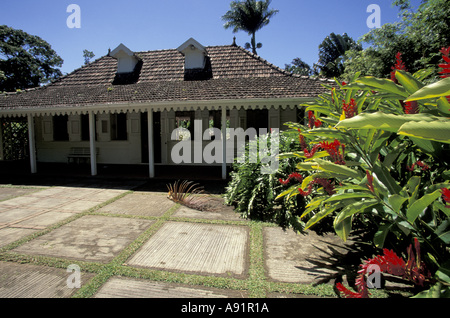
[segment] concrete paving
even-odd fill
[[[177,274],[212,276],[241,280],[249,279],[250,257],[250,224],[228,209],[200,211],[177,205],[168,199],[166,192],[129,191],[140,185],[142,181],[115,182],[90,180],[47,188],[0,186],[0,257],[4,254],[10,255],[41,256],[53,259],[64,259],[71,263],[83,262],[107,265],[156,225],[157,229],[149,234],[129,256],[122,266],[126,268],[161,271]],[[330,260],[336,251],[345,254],[346,249],[336,236],[299,235],[276,227],[263,227],[263,255],[266,279],[276,282],[310,284],[325,276],[332,275],[334,264]],[[22,264],[12,261],[0,261],[0,297],[71,297],[77,291],[68,287],[67,279],[70,274],[64,269],[32,264]],[[113,276],[99,288],[93,297],[178,297],[182,298],[195,297],[247,297],[247,291],[228,290]],[[96,274],[82,272],[82,285],[88,283]],[[42,235],[30,236],[44,231]],[[19,241],[23,243],[9,245]]]

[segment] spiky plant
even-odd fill
[[[184,180],[184,181],[177,180],[174,184],[167,184],[168,192],[168,198],[173,201],[191,208],[199,210],[205,210],[207,205],[206,202],[208,197],[203,194],[205,194],[203,188],[198,184],[191,181]]]

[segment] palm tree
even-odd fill
[[[326,77],[339,77],[344,71],[345,52],[349,50],[362,51],[362,46],[356,42],[349,36],[345,33],[342,35],[332,33],[328,36],[327,36],[319,46],[319,60],[317,65],[320,69],[321,74]]]
[[[263,47],[261,43],[256,44],[255,33],[263,27],[269,24],[270,20],[279,10],[269,9],[270,0],[259,1],[253,0],[245,0],[243,1],[232,1],[230,5],[231,9],[222,17],[222,20],[227,22],[224,25],[224,29],[233,28],[233,34],[240,30],[248,32],[248,34],[252,36],[251,43],[246,43],[246,48],[252,48],[252,52],[257,55],[256,48]]]

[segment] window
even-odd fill
[[[127,114],[125,113],[121,113],[119,114],[112,114],[111,117],[111,140],[127,140],[128,135],[127,134]]]
[[[190,134],[190,139],[194,141],[194,126],[195,112],[193,111],[176,111],[175,116],[176,124],[176,128],[183,128],[188,130]],[[182,132],[177,131],[177,136],[176,140],[185,140],[188,136],[182,134]]]
[[[56,116],[53,116],[53,140],[56,141],[68,141],[69,139],[69,135],[67,127],[68,123],[68,115],[60,115]]]

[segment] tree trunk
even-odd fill
[[[252,35],[251,43],[252,51],[255,55],[257,55],[256,48],[255,32],[253,32]]]

